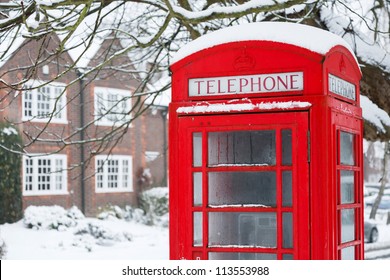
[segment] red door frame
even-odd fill
[[[334,247],[336,259],[342,259],[341,250],[350,247],[354,247],[354,259],[359,260],[364,259],[364,225],[362,225],[364,214],[364,203],[363,184],[362,186],[363,178],[362,165],[363,165],[362,142],[362,120],[355,117],[337,112],[333,112],[332,120],[335,145],[334,145],[337,150],[336,155],[336,172],[335,176],[336,180],[335,189],[336,198],[335,203],[336,238]],[[340,173],[342,170],[354,172],[354,203],[341,204],[341,184]],[[341,152],[340,143],[340,132],[345,132],[353,135],[353,139],[354,165],[343,165],[340,161]],[[341,209],[354,209],[354,240],[347,242],[342,242],[341,230],[342,226],[341,217]]]
[[[178,144],[187,143],[172,157],[177,159],[177,173],[180,177],[176,184],[180,181],[182,185],[178,186],[172,193],[176,198],[177,205],[170,208],[176,212],[170,215],[177,221],[187,221],[185,225],[178,223],[175,228],[171,228],[171,244],[177,244],[177,247],[171,250],[171,259],[208,259],[208,251],[221,252],[244,252],[277,253],[278,260],[282,258],[284,253],[294,253],[294,259],[310,259],[309,204],[309,186],[308,137],[309,115],[308,111],[298,112],[252,113],[203,116],[182,116],[178,118]],[[241,207],[242,208],[230,207],[214,209],[207,206],[207,172],[216,171],[265,171],[272,170],[276,171],[277,189],[277,206],[273,208]],[[277,249],[241,248],[208,248],[207,219],[209,212],[277,212]],[[247,166],[207,167],[207,132],[216,131],[263,130],[272,129],[276,130],[276,166]],[[293,162],[292,166],[281,166],[281,129],[292,129],[293,135],[292,144]],[[282,207],[281,175],[283,170],[293,170],[293,207]],[[282,218],[282,212],[289,212],[293,212],[293,249],[282,249],[282,228],[281,224]],[[193,247],[192,243],[193,237],[193,211],[201,211],[203,215],[203,247]],[[193,207],[192,172],[202,172],[203,176],[203,202],[201,207]],[[192,132],[202,132],[202,167],[192,167]],[[275,120],[279,121],[275,125]]]

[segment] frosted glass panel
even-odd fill
[[[282,174],[282,205],[285,207],[291,207],[292,205],[292,171],[283,171]]]
[[[354,209],[345,209],[341,210],[341,239],[342,243],[343,243],[355,240],[355,214]]]
[[[193,174],[193,202],[194,206],[198,206],[202,205],[202,173],[198,172],[194,173]]]
[[[203,244],[203,232],[202,227],[203,229],[203,223],[202,212],[194,212],[193,215],[193,245],[196,246],[202,246]]]
[[[341,250],[341,259],[344,260],[355,260],[355,247],[353,246],[349,247],[348,247]]]
[[[293,255],[291,254],[283,254],[283,255],[282,259],[285,260],[293,260]]]
[[[202,133],[193,133],[193,165],[194,167],[198,167],[202,165]]]
[[[272,130],[268,131],[241,131],[219,132],[213,132],[208,134],[208,166],[229,165],[275,165],[276,161],[275,140],[275,131]]]
[[[282,214],[282,218],[283,222],[282,226],[283,230],[283,248],[292,248],[293,246],[293,217],[292,213],[288,212]]]
[[[282,164],[285,165],[292,165],[292,133],[291,129],[285,129],[283,130],[282,131]]]
[[[340,131],[340,163],[344,165],[349,165],[353,166],[355,164],[354,161],[354,142],[353,144],[354,135],[350,133]]]
[[[276,247],[276,242],[277,238],[276,233],[276,213],[240,212],[209,212],[209,246],[213,247],[223,246],[227,246],[260,247]]]
[[[209,259],[212,260],[274,260],[278,259],[276,254],[266,253],[242,253],[222,252],[210,252],[209,255]]]
[[[346,171],[344,170],[340,172],[341,174],[341,203],[343,204],[354,203],[354,172],[352,171]]]
[[[261,206],[276,206],[276,172],[272,171],[267,172],[210,172],[208,177],[209,183],[209,205],[240,205],[249,204]]]

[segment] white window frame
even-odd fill
[[[129,192],[133,192],[133,161],[132,156],[124,155],[99,155],[95,157],[95,189],[96,193],[106,193]],[[111,161],[118,161],[118,172],[109,174],[109,169],[112,169]],[[110,187],[110,184],[114,184],[118,187]],[[112,176],[116,176],[117,180],[113,180]],[[127,168],[127,173],[123,172]],[[127,162],[127,167],[125,166],[125,162]]]
[[[130,121],[132,115],[128,113],[131,112],[132,105],[131,100],[131,91],[122,89],[103,87],[94,87],[94,108],[95,124],[99,126],[119,126],[126,122]],[[116,100],[111,100],[114,96]],[[109,118],[118,118],[114,120]],[[115,108],[120,108],[116,111]],[[117,104],[114,107],[113,104]]]
[[[32,157],[23,156],[23,195],[26,196],[56,195],[61,195],[68,194],[67,175],[67,155],[63,154],[48,155],[44,156],[39,156],[38,154],[34,154],[30,156]],[[50,160],[50,171],[45,170],[41,170],[41,175],[39,172],[39,165],[38,167],[39,160]],[[39,190],[40,184],[40,177],[44,173],[45,180],[42,184],[46,183],[50,184],[50,190]],[[57,183],[60,183],[62,187],[61,189],[57,189]],[[32,164],[32,166],[28,166],[26,161],[30,161]],[[57,166],[60,160],[62,162],[61,166]],[[27,184],[29,188],[27,191]]]
[[[25,84],[25,88],[22,92],[22,121],[44,122],[48,122],[50,120],[51,123],[62,123],[67,124],[67,116],[66,95],[66,91],[64,92],[66,85],[62,83],[52,82],[49,84],[40,87],[44,82],[35,80],[36,81],[31,81]],[[49,108],[44,109],[48,111],[47,115],[39,116],[39,107],[46,105],[42,102],[46,102]],[[42,101],[39,100],[43,95],[46,100]],[[47,91],[48,89],[48,93],[40,93],[43,91]],[[57,109],[55,113],[54,111],[55,105]],[[30,106],[26,106],[28,102]],[[30,114],[26,113],[30,110]],[[59,100],[57,97],[60,95]],[[37,105],[41,102],[40,106]]]

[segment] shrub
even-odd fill
[[[24,217],[24,223],[27,228],[40,229],[55,229],[61,231],[67,228],[77,226],[77,220],[83,219],[84,215],[75,206],[68,210],[66,210],[59,206],[30,206],[25,210]]]
[[[168,187],[157,187],[149,190],[145,191],[140,194],[140,204],[141,208],[145,211],[147,220],[147,224],[152,225],[157,225],[168,226]]]
[[[103,207],[101,207],[99,208],[100,212],[97,216],[97,218],[101,220],[120,219],[126,219],[127,212],[125,211],[127,210],[122,210],[119,206],[111,205],[107,205]]]
[[[86,236],[90,235],[96,240],[96,244],[100,245],[109,246],[113,245],[115,242],[132,241],[132,235],[128,232],[116,232],[108,228],[103,226],[98,223],[89,222],[89,223],[78,227],[74,234],[77,235]]]
[[[0,123],[0,184],[0,224],[7,223],[12,223],[17,221],[22,218],[22,204],[21,181],[21,155],[17,152],[21,150],[22,142],[20,135],[15,128],[7,124]]]

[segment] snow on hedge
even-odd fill
[[[168,187],[155,187],[148,190],[142,192],[139,197],[140,203],[140,208],[134,208],[130,206],[123,208],[113,205],[108,205],[100,209],[101,212],[96,217],[101,220],[113,220],[120,219],[128,221],[132,221],[138,223],[148,225],[155,225],[163,227],[168,227]]]
[[[149,190],[142,192],[140,196],[141,206],[145,212],[145,218],[144,222],[148,225],[156,225],[164,227],[168,227],[168,187],[156,187]]]
[[[66,210],[59,206],[30,206],[25,210],[23,222],[26,227],[38,230],[41,229],[55,229],[61,231],[65,230],[66,228],[73,227],[77,225],[77,220],[83,219],[84,216],[79,209],[75,206],[68,210]]]

